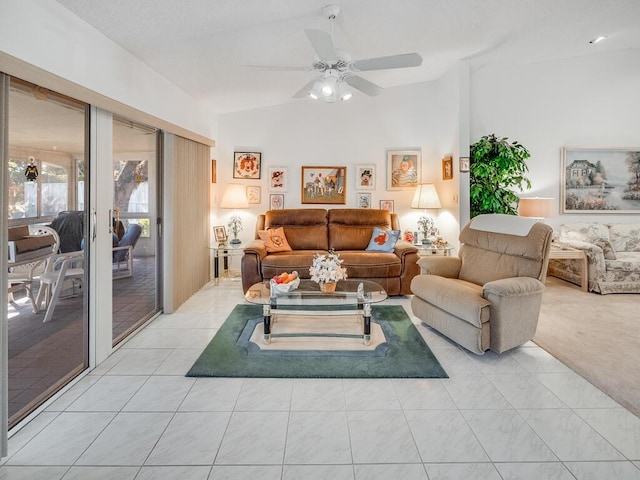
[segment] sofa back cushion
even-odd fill
[[[285,209],[283,210],[271,210],[266,212],[263,219],[259,218],[257,224],[260,230],[274,228],[283,227],[286,238],[289,244],[293,250],[329,250],[327,223],[327,209]]]
[[[616,252],[640,252],[640,224],[636,223],[619,223],[615,224],[609,224],[609,239],[613,247]]]
[[[531,277],[543,281],[546,274],[552,230],[549,226],[539,222],[533,223],[527,235],[523,236],[472,229],[473,220],[461,230],[459,238],[462,245],[460,249],[460,256],[462,263],[459,278],[480,285],[496,280],[514,277]],[[523,217],[513,217],[514,222],[523,219]]]
[[[374,227],[378,227],[387,230],[392,229],[393,226],[390,212],[388,210],[368,209],[346,209],[330,209],[328,213],[329,231],[329,247],[335,250],[366,250],[371,239]]]
[[[609,229],[605,224],[578,222],[562,224],[560,227],[560,241],[567,240],[577,240],[593,244],[595,244],[599,241],[610,241],[610,236]]]

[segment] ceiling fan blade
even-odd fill
[[[294,94],[292,98],[302,98],[306,97],[313,87],[316,80],[314,79],[305,84],[296,94]]]
[[[349,84],[352,87],[357,89],[370,96],[376,96],[383,92],[383,88],[361,77],[356,75],[352,75],[345,78],[345,82]]]
[[[288,66],[271,66],[251,65],[247,65],[247,67],[257,69],[271,71],[311,71],[312,69],[308,67]]]
[[[322,30],[310,29],[305,29],[305,32],[316,54],[324,61],[331,64],[337,62],[337,57],[331,35],[329,33]]]
[[[386,69],[402,68],[420,66],[422,63],[422,57],[416,53],[411,53],[407,54],[404,54],[373,58],[356,61],[351,64],[355,71],[366,71]]]

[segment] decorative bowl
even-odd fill
[[[270,288],[271,292],[275,292],[275,294],[284,294],[296,289],[300,283],[300,278],[296,276],[296,279],[288,283],[283,283],[279,284],[275,282],[272,278],[270,281]]]

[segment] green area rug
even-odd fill
[[[264,351],[248,340],[256,324],[262,321],[262,307],[258,305],[242,304],[236,306],[222,326],[186,375],[190,377],[249,377],[294,378],[449,378],[401,306],[376,305],[372,307],[372,321],[380,324],[387,339],[386,343],[371,351],[340,351],[294,350]]]

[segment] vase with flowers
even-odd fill
[[[239,215],[236,214],[231,217],[227,225],[230,231],[233,235],[233,239],[230,242],[231,245],[237,245],[241,243],[240,239],[238,239],[238,234],[242,229],[242,221]]]
[[[423,238],[422,243],[428,245],[432,243],[432,239],[430,237],[434,236],[435,231],[434,226],[435,226],[434,222],[432,218],[428,216],[421,216],[418,221],[419,230],[423,234]]]
[[[311,279],[319,284],[321,291],[328,293],[335,291],[337,281],[342,280],[347,278],[347,269],[342,266],[343,261],[335,251],[331,250],[327,254],[316,253],[309,271]]]

